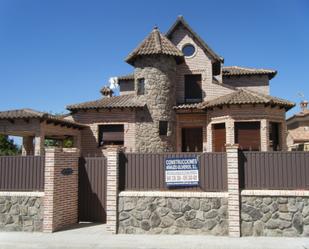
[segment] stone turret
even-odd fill
[[[176,139],[176,117],[173,108],[176,104],[175,84],[176,74],[176,66],[178,62],[182,61],[183,55],[157,28],[156,27],[138,48],[133,51],[127,58],[127,62],[135,67],[134,73],[136,94],[145,99],[147,106],[146,110],[137,111],[136,116],[136,145],[137,151],[144,152],[154,152],[175,151],[176,147],[175,143]],[[167,132],[165,132],[166,123],[167,121]],[[160,135],[160,122],[162,127]]]

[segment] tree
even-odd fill
[[[6,135],[0,135],[0,156],[16,155],[20,154],[21,150],[19,146],[13,143],[15,142]]]

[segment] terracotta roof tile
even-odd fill
[[[289,130],[288,132],[291,136],[295,142],[309,142],[309,130],[307,130],[304,126],[302,130],[298,128],[298,129],[293,130]]]
[[[295,106],[295,104],[289,101],[285,100],[275,97],[243,89],[241,89],[232,93],[225,95],[219,97],[212,100],[199,103],[189,104],[182,104],[174,107],[174,109],[205,109],[222,106],[227,105],[232,105],[253,104],[257,104],[276,105],[284,107],[288,110],[289,109]]]
[[[225,76],[231,76],[250,75],[268,75],[269,79],[273,78],[277,73],[277,71],[268,69],[260,69],[244,67],[234,66],[228,66],[222,68],[222,75]]]
[[[14,110],[2,111],[0,113],[0,120],[4,120],[25,119],[32,119],[30,118],[44,120],[56,123],[60,123],[66,125],[72,126],[78,128],[86,127],[84,125],[77,123],[71,120],[65,119],[63,115],[54,115],[46,112],[42,112],[31,109],[16,109],[18,110]]]
[[[132,64],[136,58],[136,57],[146,55],[158,55],[160,54],[173,56],[178,58],[179,59],[183,57],[183,55],[181,51],[156,28],[154,28],[147,38],[143,40],[141,44],[129,54],[125,61],[129,63],[130,64]]]
[[[204,108],[209,108],[213,107],[226,105],[251,104],[262,104],[277,105],[287,108],[285,109],[289,109],[295,106],[296,105],[292,102],[279,98],[255,92],[243,89],[240,89],[235,92],[222,96],[204,103]]]
[[[119,76],[117,77],[118,81],[123,81],[134,80],[134,74],[129,74],[127,75]]]
[[[203,109],[204,103],[205,102],[200,102],[202,103],[198,103],[182,104],[178,105],[173,107],[173,109],[177,110],[186,109]]]
[[[90,109],[100,109],[121,108],[141,108],[145,106],[145,102],[141,100],[141,98],[132,94],[128,94],[126,95],[109,97],[105,97],[101,99],[77,104],[69,105],[67,107],[68,110],[78,110],[85,109],[83,110]]]

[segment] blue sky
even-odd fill
[[[57,113],[64,112],[67,104],[96,99],[100,97],[99,89],[108,82],[109,77],[129,73],[134,69],[123,61],[126,56],[152,29],[154,25],[158,25],[161,31],[166,32],[178,15],[182,14],[190,25],[217,53],[225,58],[225,65],[235,65],[277,69],[279,74],[271,81],[271,94],[299,103],[301,99],[297,93],[302,92],[309,100],[309,1],[284,1],[268,0],[246,1],[190,1],[186,0],[164,1],[159,0],[153,1],[114,1],[26,0],[0,0],[0,84],[1,88],[0,110],[23,108],[27,107]],[[299,110],[298,106],[291,111],[289,115]]]

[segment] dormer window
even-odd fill
[[[201,102],[202,100],[202,89],[201,85],[202,81],[202,77],[201,74],[192,74],[190,75],[185,75],[185,103],[192,103]]]
[[[195,54],[195,50],[196,50],[194,46],[191,44],[187,44],[185,45],[184,45],[182,49],[182,53],[183,53],[185,57],[190,57],[194,55]]]
[[[141,79],[137,79],[137,95],[144,95],[145,93],[145,79],[143,78],[139,78]]]

